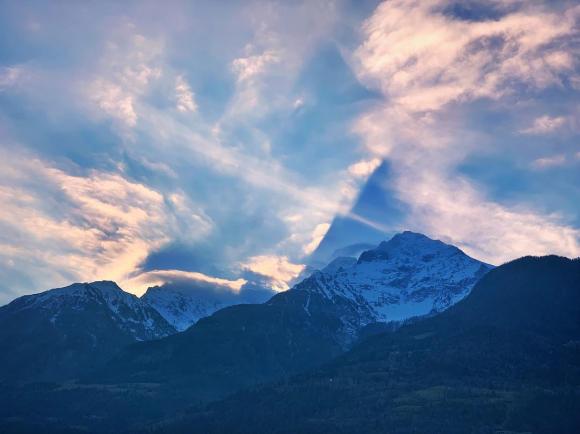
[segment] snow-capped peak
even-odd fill
[[[13,301],[9,306],[16,311],[23,310],[37,309],[50,315],[50,323],[57,324],[65,316],[72,314],[87,315],[98,311],[114,320],[120,328],[138,340],[144,340],[161,337],[175,332],[174,328],[164,320],[157,311],[134,295],[123,291],[114,281],[98,281],[89,283],[74,283],[65,287],[52,289],[36,294],[21,297]]]
[[[468,256],[456,247],[428,237],[422,234],[407,231],[396,235],[373,249],[362,252],[357,261],[340,258],[294,287],[299,290],[305,290],[316,293],[335,304],[339,303],[343,310],[342,321],[354,330],[373,322],[403,321],[409,318],[442,311],[466,296],[478,279],[493,267]],[[347,304],[350,308],[344,309]]]
[[[371,250],[371,252],[379,252],[400,257],[404,256],[417,258],[427,255],[437,255],[450,256],[462,252],[457,247],[444,243],[439,240],[434,240],[422,234],[408,231],[394,235],[390,240],[380,243],[376,249]]]

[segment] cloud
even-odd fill
[[[532,125],[529,127],[520,131],[522,134],[526,134],[537,135],[550,133],[564,126],[566,122],[566,118],[561,116],[557,117],[553,117],[545,115],[535,119]]]
[[[39,173],[54,168],[65,176],[58,181],[69,186],[85,178],[100,181],[113,175],[158,194],[158,198],[142,210],[152,221],[125,222],[114,219],[119,228],[96,228],[92,248],[73,257],[82,263],[75,269],[59,259],[74,241],[66,239],[48,248],[54,254],[40,260],[30,251],[25,259],[39,262],[23,267],[24,256],[5,256],[4,266],[29,270],[33,280],[21,273],[9,282],[16,293],[92,278],[97,268],[121,283],[140,270],[142,257],[152,258],[174,247],[184,256],[180,264],[145,262],[150,269],[181,268],[236,280],[236,264],[264,254],[286,257],[289,264],[298,264],[317,227],[330,221],[356,192],[346,191],[344,179],[332,173],[337,167],[342,171],[360,157],[360,152],[344,150],[326,158],[301,162],[307,143],[296,146],[285,143],[291,129],[298,134],[309,129],[328,129],[329,135],[317,137],[318,144],[335,144],[333,123],[314,85],[304,82],[303,75],[323,45],[336,45],[333,34],[339,15],[340,3],[319,0],[301,2],[233,3],[225,7],[210,3],[194,6],[181,2],[152,15],[154,8],[127,4],[111,9],[98,3],[89,7],[58,7],[49,11],[41,3],[35,4],[36,31],[22,27],[28,8],[9,8],[0,20],[18,41],[35,40],[35,44],[17,43],[14,52],[35,73],[24,97],[21,92],[0,102],[0,129],[15,138],[14,150],[29,152],[30,159],[39,161]],[[72,233],[82,219],[83,204],[71,198],[56,181],[32,187],[8,178],[3,186],[23,189],[36,200],[32,208],[42,207],[58,194],[66,196],[65,207],[43,210],[42,217],[54,224],[71,220]],[[115,256],[133,230],[135,240],[143,238],[142,244],[129,250],[139,254],[125,261],[115,273],[109,271]],[[6,230],[6,244],[39,247],[45,246]],[[106,238],[109,229],[116,238],[99,251],[99,235]],[[95,212],[84,224],[108,219]],[[343,114],[357,104],[352,100],[338,108]],[[287,222],[285,216],[303,214],[301,221]],[[105,265],[91,268],[90,257],[101,262]],[[107,199],[113,209],[121,205],[112,198]],[[77,198],[96,195],[84,190]],[[67,232],[61,227],[53,231],[60,236]],[[347,130],[346,122],[340,124],[341,132]],[[40,268],[48,273],[41,278]],[[36,171],[23,166],[22,171]]]
[[[353,61],[360,79],[370,87],[380,90],[384,97],[383,103],[364,114],[355,122],[354,129],[363,138],[368,150],[380,158],[387,158],[393,168],[388,186],[410,210],[402,225],[453,242],[478,258],[497,264],[521,255],[555,253],[570,256],[580,256],[580,232],[559,216],[540,212],[530,205],[501,203],[491,200],[483,188],[457,172],[457,166],[479,147],[485,136],[471,131],[459,108],[477,100],[486,99],[510,104],[524,88],[529,95],[549,87],[563,87],[577,64],[578,53],[571,42],[578,34],[579,7],[569,7],[563,11],[517,3],[506,9],[500,6],[500,15],[494,19],[469,21],[445,12],[448,1],[425,2],[392,0],[381,4],[362,26],[366,39],[355,52]],[[556,129],[563,121],[547,118],[538,121],[537,129]],[[563,156],[559,156],[534,163],[543,167],[563,163]]]
[[[370,160],[362,160],[349,166],[348,169],[349,174],[356,178],[368,178],[376,169],[381,163],[381,160],[378,158],[374,158]]]
[[[24,70],[22,66],[16,65],[0,67],[0,91],[13,87],[19,83],[22,78],[24,74]]]
[[[154,286],[160,286],[166,284],[190,284],[195,283],[202,286],[211,287],[218,287],[230,292],[239,293],[241,289],[248,281],[245,279],[239,278],[235,280],[224,279],[206,275],[202,273],[179,270],[151,270],[137,275],[128,280],[126,284],[134,291],[141,294],[148,288]]]
[[[273,50],[267,50],[262,53],[255,55],[251,55],[244,57],[237,58],[232,61],[232,70],[237,74],[237,80],[241,82],[250,80],[255,78],[266,71],[266,69],[280,61],[279,55]]]
[[[560,166],[565,164],[567,160],[565,155],[560,154],[549,157],[538,158],[532,162],[532,167],[536,169],[543,169]]]
[[[177,107],[178,111],[183,112],[195,112],[197,109],[197,105],[195,102],[194,95],[189,85],[185,79],[181,75],[176,78],[175,93],[176,91]]]
[[[137,105],[139,100],[148,90],[152,82],[159,79],[163,72],[160,66],[160,59],[163,49],[161,42],[146,37],[136,32],[135,25],[126,22],[115,34],[115,38],[108,41],[104,55],[100,60],[94,78],[87,83],[82,84],[81,94],[85,94],[89,103],[93,104],[99,113],[118,121],[120,126],[131,129],[136,126],[139,117]],[[177,82],[176,89],[181,84],[182,92],[185,83]]]
[[[304,255],[308,255],[314,251],[318,246],[328,231],[330,227],[330,223],[322,223],[317,225],[314,230],[312,234],[312,241],[304,247]]]
[[[0,224],[3,234],[0,238],[0,256],[6,261],[12,263],[12,269],[18,268],[25,271],[30,278],[28,290],[40,290],[52,286],[78,281],[110,279],[123,283],[153,250],[158,249],[174,236],[180,220],[187,220],[191,238],[198,239],[208,234],[212,227],[203,214],[195,212],[190,205],[170,206],[162,194],[140,183],[124,178],[121,174],[91,170],[84,174],[76,174],[54,166],[33,156],[7,153],[0,163],[0,195],[3,205],[0,215]]]
[[[494,20],[471,22],[442,13],[442,9],[451,2],[441,0],[428,2],[395,0],[382,3],[363,26],[367,38],[354,55],[360,66],[358,75],[370,85],[378,87],[395,104],[410,112],[436,110],[451,102],[460,102],[483,97],[497,99],[513,91],[512,81],[516,80],[536,88],[544,88],[551,85],[561,85],[564,73],[570,72],[576,60],[566,44],[567,38],[577,33],[576,21],[580,13],[580,7],[570,7],[564,13],[535,7],[523,8]]]
[[[134,106],[134,96],[124,91],[122,87],[113,83],[98,79],[89,85],[90,98],[106,115],[118,120],[125,125],[129,127],[134,127],[137,122],[137,115]]]
[[[288,289],[288,283],[302,272],[304,265],[291,263],[287,256],[265,255],[259,255],[248,259],[245,263],[240,264],[241,268],[269,278],[272,288],[276,291],[283,291]]]

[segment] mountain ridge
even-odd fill
[[[404,261],[408,268],[399,271],[400,262],[394,261],[395,270],[389,268],[389,260],[361,264],[353,263],[350,276],[356,276],[360,269],[368,269],[369,263],[373,273],[359,273],[358,285],[345,284],[339,279],[345,269],[338,267],[335,275],[320,271],[287,291],[279,293],[263,304],[230,306],[202,319],[182,333],[151,343],[136,344],[122,351],[102,370],[85,381],[128,382],[155,382],[160,381],[209,383],[208,390],[200,390],[201,394],[214,395],[231,391],[240,377],[246,378],[245,386],[287,376],[313,367],[328,360],[346,350],[357,340],[359,331],[369,324],[389,318],[377,314],[368,296],[376,296],[377,292],[391,290],[401,291],[401,287],[388,286],[372,288],[378,282],[390,282],[417,270]],[[425,237],[420,241],[432,247],[424,253],[436,252],[442,249],[449,254],[429,261],[415,263],[415,267],[427,267],[451,256],[450,250],[459,260],[454,262],[458,271],[465,267],[468,280],[438,274],[439,282],[445,284],[462,296],[468,292],[476,279],[479,268],[485,265],[463,254],[459,250]],[[430,291],[424,291],[430,307],[420,312],[414,311],[398,320],[431,313],[433,299]],[[416,244],[416,235],[402,237],[402,245],[410,241]],[[433,289],[418,280],[413,289]],[[410,255],[418,249],[409,248],[406,254]],[[213,383],[225,386],[213,390]],[[341,284],[335,288],[330,288],[329,283]],[[230,356],[236,360],[235,365],[229,360]],[[216,377],[214,383],[206,379]],[[230,381],[223,381],[233,375]],[[383,273],[385,267],[389,273]]]

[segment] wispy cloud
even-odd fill
[[[223,288],[235,293],[239,292],[243,286],[247,283],[246,279],[239,278],[235,280],[231,280],[213,277],[197,272],[191,272],[180,270],[151,270],[140,274],[127,280],[126,285],[141,294],[148,288],[154,286],[160,286],[169,283],[173,283],[194,282],[200,284],[207,284]]]
[[[232,61],[232,70],[236,73],[238,81],[242,82],[254,79],[261,74],[265,72],[267,68],[271,67],[280,61],[279,55],[273,50],[267,50],[262,53],[253,55],[249,55],[246,57],[241,57],[237,58]]]
[[[312,234],[312,240],[303,249],[305,254],[308,255],[314,251],[318,246],[328,231],[330,227],[330,223],[322,223],[317,225],[314,230]]]
[[[0,67],[0,91],[15,86],[19,81],[23,77],[24,73],[23,67],[18,65],[12,65],[8,66]]]
[[[368,178],[368,176],[374,172],[381,163],[381,160],[378,158],[374,158],[369,160],[362,160],[349,166],[348,169],[349,174],[356,178]]]
[[[79,83],[81,95],[85,94],[88,102],[93,104],[97,116],[101,114],[118,122],[121,127],[130,129],[136,126],[139,117],[137,106],[140,98],[148,91],[151,84],[162,76],[161,59],[163,51],[163,44],[158,40],[146,37],[138,32],[133,23],[125,23],[114,34],[114,39],[110,39],[106,45],[104,54],[97,64],[94,76],[86,83]]]
[[[459,178],[450,179],[437,172],[426,172],[422,174],[414,173],[413,178],[403,177],[398,180],[397,188],[400,195],[412,208],[407,224],[410,227],[444,239],[460,247],[475,257],[496,264],[527,255],[558,254],[571,257],[580,256],[580,230],[565,224],[558,215],[548,215],[520,206],[507,206],[491,201],[474,187],[467,179]]]
[[[270,255],[261,255],[252,257],[246,262],[240,264],[241,268],[266,277],[270,279],[270,283],[272,288],[277,291],[283,291],[288,289],[288,284],[293,278],[297,277],[304,268],[303,264],[295,264],[289,261],[288,257],[284,256]]]
[[[553,156],[540,158],[537,159],[532,162],[532,167],[536,169],[543,169],[560,166],[565,164],[567,160],[565,155],[558,154]]]
[[[183,76],[179,75],[176,79],[175,89],[177,102],[177,107],[178,111],[183,112],[194,112],[198,109],[194,99],[194,95],[189,85]]]
[[[530,134],[534,135],[547,134],[557,130],[564,126],[566,122],[566,118],[562,116],[553,117],[545,115],[535,119],[530,127],[521,130],[521,134]]]

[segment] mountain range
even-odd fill
[[[340,256],[287,291],[279,293],[264,302],[221,307],[176,286],[151,288],[142,299],[123,292],[113,281],[78,284],[18,299],[0,309],[0,348],[2,352],[0,386],[0,432],[107,432],[155,430],[162,432],[410,432],[468,432],[467,427],[477,427],[471,432],[524,431],[534,402],[552,395],[564,414],[543,412],[548,420],[559,416],[561,432],[579,425],[563,409],[575,408],[580,368],[580,287],[579,262],[560,257],[524,258],[496,268],[469,257],[460,249],[417,233],[403,232],[355,257]]]
[[[213,291],[192,291],[175,284],[150,288],[141,299],[123,291],[113,282],[97,282],[73,285],[17,299],[0,310],[0,324],[4,325],[0,338],[0,346],[12,349],[3,360],[5,379],[48,380],[72,379],[106,362],[118,365],[100,371],[114,374],[116,381],[155,381],[159,378],[199,376],[208,369],[219,377],[229,368],[227,358],[236,355],[236,368],[223,393],[232,390],[242,376],[245,380],[239,387],[300,371],[325,361],[350,347],[364,328],[375,323],[399,322],[441,311],[465,296],[479,278],[492,267],[467,256],[457,248],[416,233],[404,232],[355,258],[340,257],[286,292],[278,294],[263,304],[245,304],[222,310],[212,317],[207,316],[235,302]],[[155,340],[186,330],[173,338],[129,347],[131,343]],[[38,347],[46,349],[46,356],[22,357]],[[253,359],[257,354],[276,359],[264,365]],[[247,354],[248,341],[253,340],[256,350]],[[273,348],[265,355],[264,347]],[[255,292],[258,299],[265,292]],[[175,355],[165,362],[168,353]],[[279,343],[274,351],[272,342]],[[302,349],[312,347],[311,353]]]

